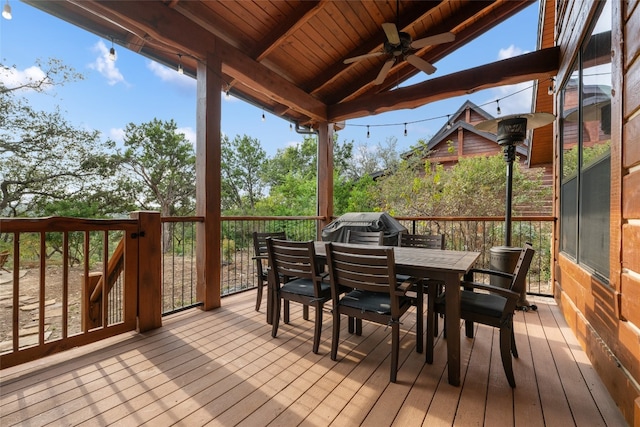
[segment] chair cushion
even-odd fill
[[[390,315],[391,313],[390,298],[388,294],[358,290],[354,290],[349,292],[341,298],[339,304],[348,307],[359,309],[365,311],[369,311],[381,314]],[[404,301],[409,299],[404,297],[400,297],[400,305],[402,305]]]
[[[313,281],[309,279],[304,279],[302,278],[293,280],[281,285],[281,290],[291,293],[313,297],[315,296],[314,290]],[[320,285],[322,294],[330,292],[330,287],[329,283],[321,282]]]
[[[461,311],[471,311],[480,314],[497,318],[501,318],[507,299],[498,295],[474,292],[470,291],[461,291]]]

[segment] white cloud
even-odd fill
[[[125,132],[123,128],[111,128],[109,131],[109,138],[113,140],[118,143],[123,143],[124,140],[124,136]]]
[[[510,58],[521,55],[525,53],[522,49],[511,44],[508,48],[500,49],[498,55],[498,59],[501,60]]]
[[[186,127],[182,128],[177,128],[176,133],[180,134],[180,133],[184,134],[186,140],[190,142],[194,147],[196,143],[196,132],[190,127]]]
[[[27,85],[36,83],[40,81],[44,81],[44,84],[40,86],[39,91],[45,91],[53,87],[50,80],[46,76],[45,72],[37,66],[31,66],[21,71],[13,67],[0,67],[0,81],[7,89],[12,89]],[[26,91],[34,91],[37,89],[27,87],[17,90]]]
[[[152,73],[158,77],[164,82],[172,84],[182,88],[195,88],[196,84],[196,80],[186,75],[177,73],[177,70],[169,68],[163,65],[153,61],[147,61],[147,67]]]
[[[94,62],[89,64],[89,67],[97,71],[107,79],[107,83],[112,86],[118,83],[126,83],[124,77],[116,65],[116,61],[109,59],[109,50],[102,40],[99,40],[93,48],[93,51],[97,52],[98,55]]]

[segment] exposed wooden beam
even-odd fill
[[[411,109],[431,102],[472,93],[476,91],[499,86],[514,84],[531,80],[547,78],[556,74],[559,66],[560,51],[558,47],[553,47],[518,56],[434,79],[390,92],[367,95],[352,101],[329,106],[328,113],[330,123],[401,109]]]

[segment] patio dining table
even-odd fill
[[[443,282],[446,290],[446,311],[445,324],[447,340],[448,374],[448,380],[450,384],[456,386],[460,386],[460,283],[461,277],[473,267],[480,254],[476,252],[416,248],[412,247],[394,247],[394,256],[397,274],[401,274],[438,280]],[[326,260],[326,242],[318,241],[315,245],[316,255],[320,260]]]

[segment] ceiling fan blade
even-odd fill
[[[383,23],[382,26],[388,40],[391,45],[396,46],[400,44],[400,38],[396,25],[392,23]]]
[[[437,69],[433,65],[419,57],[415,55],[409,55],[404,59],[418,69],[426,73],[426,74],[430,74],[434,73]]]
[[[389,58],[384,64],[377,77],[374,81],[373,84],[375,85],[379,85],[383,83],[390,70],[394,64],[395,62],[395,58]]]
[[[376,57],[384,54],[384,52],[372,52],[374,53],[370,53],[357,56],[345,59],[343,62],[344,64],[348,64],[352,63],[368,58]]]
[[[411,44],[411,48],[415,49],[419,49],[427,46],[451,42],[455,40],[455,34],[450,32],[446,32],[433,36],[427,37],[413,41]]]

